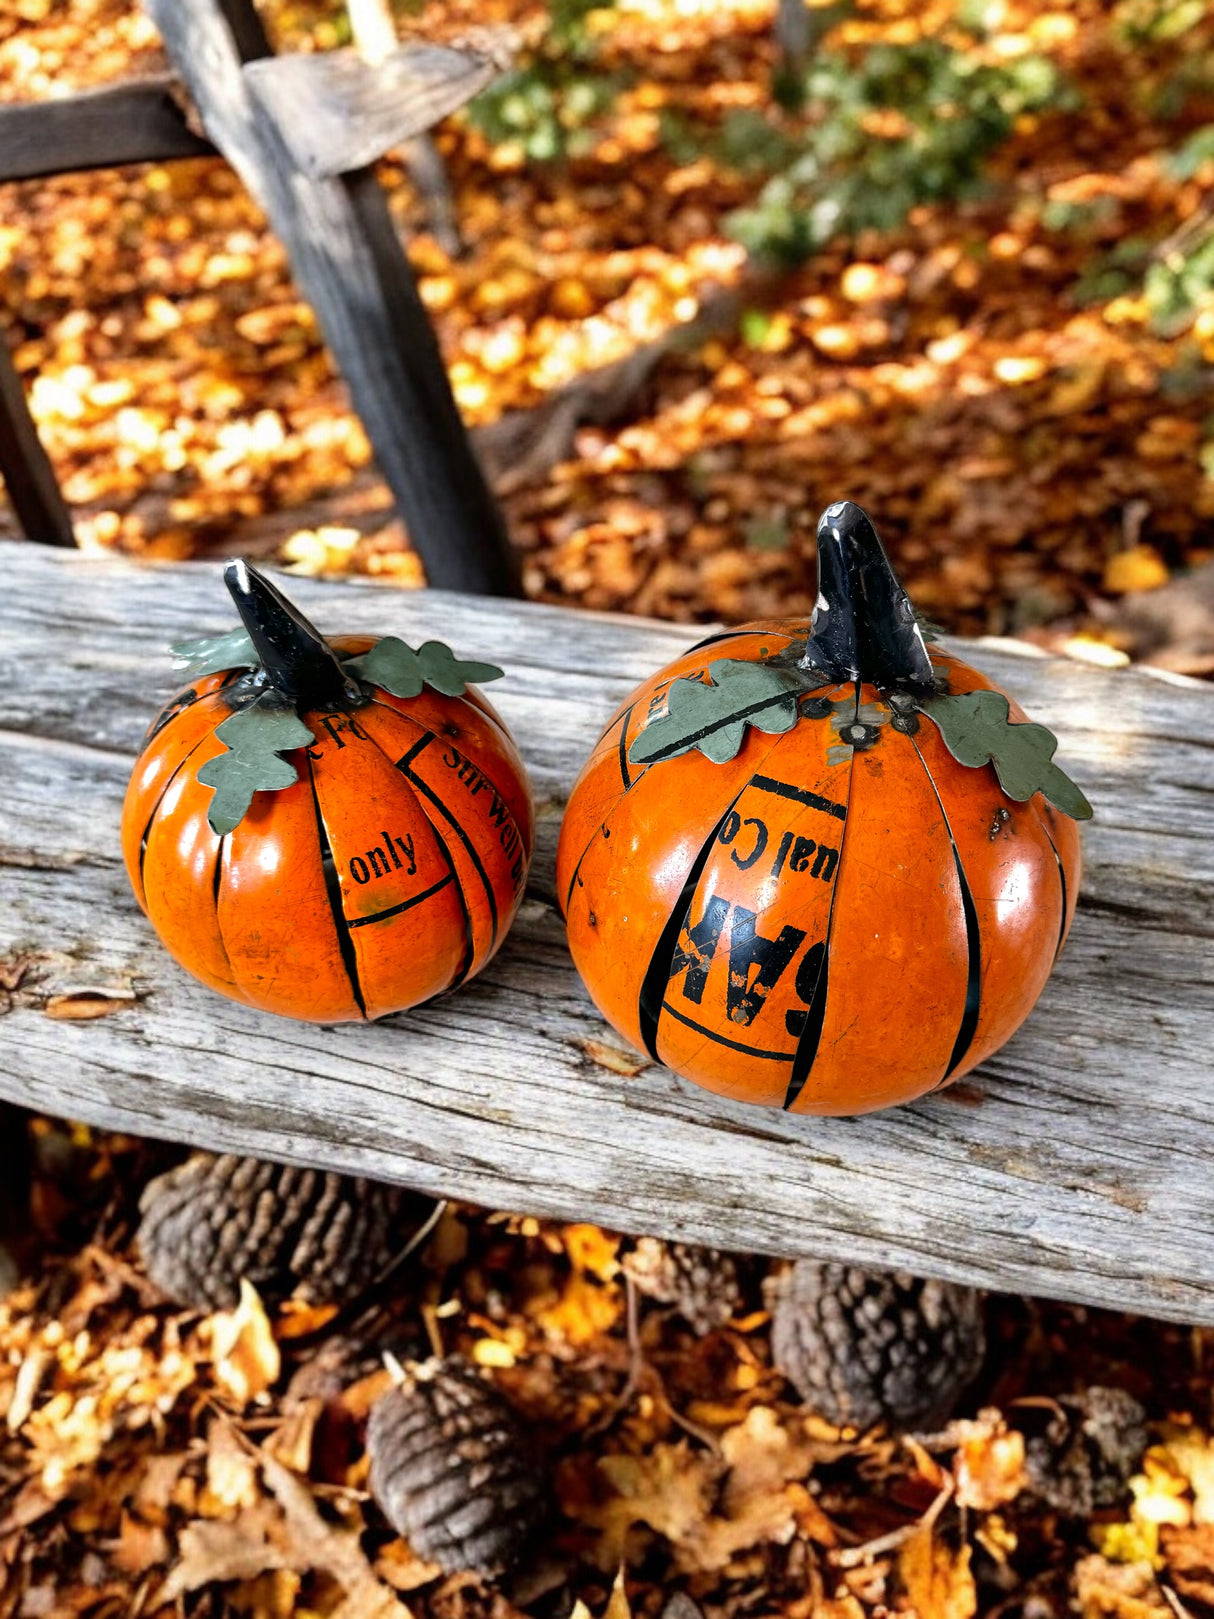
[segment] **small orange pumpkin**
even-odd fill
[[[460,662],[439,642],[414,650],[392,637],[344,636],[325,641],[254,567],[235,561],[224,574],[246,628],[173,649],[193,678],[152,723],[130,781],[123,813],[124,857],[135,895],[171,954],[203,983],[238,1001],[291,1017],[321,1022],[380,1017],[426,1000],[480,971],[505,936],[522,895],[533,843],[533,810],[524,766],[501,719],[467,682],[500,676],[495,666]]]
[[[719,1094],[799,1112],[854,1114],[904,1102],[960,1077],[1004,1043],[1033,1007],[1067,934],[1078,888],[1080,856],[1076,821],[1092,813],[1081,793],[1052,762],[1055,740],[978,672],[933,644],[929,646],[865,513],[847,501],[828,508],[819,525],[819,599],[812,619],[755,623],[711,638],[635,690],[610,721],[572,792],[559,839],[557,881],[574,961],[602,1013],[629,1041],[678,1073]]]

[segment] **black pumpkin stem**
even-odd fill
[[[343,708],[361,700],[361,691],[346,678],[336,655],[308,620],[253,566],[241,558],[225,567],[224,579],[267,676],[269,685],[299,710]]]
[[[812,630],[800,667],[824,672],[833,681],[862,681],[884,691],[899,690],[928,695],[933,689],[933,669],[909,599],[891,566],[872,521],[859,505],[846,500],[827,507],[818,522],[818,602],[812,617]]]

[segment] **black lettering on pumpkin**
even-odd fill
[[[762,1009],[768,994],[785,971],[806,936],[805,931],[786,924],[774,940],[764,938],[755,931],[756,913],[741,906],[734,906],[731,924],[730,966],[726,1011],[731,1021],[748,1026]],[[758,971],[751,978],[752,970],[757,967]]]
[[[812,867],[812,876],[829,882],[832,878],[839,858],[839,850],[823,845],[819,845]]]
[[[809,1007],[814,1000],[826,954],[826,945],[823,940],[809,946],[798,967],[795,982],[795,989],[798,996]],[[792,1037],[800,1039],[809,1017],[809,1010],[789,1010],[785,1016],[786,1030]]]
[[[728,900],[714,895],[709,899],[702,917],[694,927],[684,929],[690,948],[686,950],[681,942],[676,948],[670,964],[669,977],[672,981],[681,974],[685,974],[682,992],[684,998],[697,1004],[701,1001],[710,966],[730,908]]]
[[[756,827],[756,840],[750,854],[745,859],[739,858],[737,850],[731,850],[731,859],[740,870],[747,870],[756,863],[766,849],[768,841],[768,832],[764,823],[756,818],[748,818],[742,822],[742,827]]]

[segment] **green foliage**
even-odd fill
[[[1176,337],[1186,330],[1203,304],[1214,294],[1214,215],[1207,209],[1192,216],[1161,242],[1138,236],[1124,238],[1105,254],[1093,257],[1072,290],[1078,303],[1103,303],[1119,296],[1141,293],[1150,314],[1152,327],[1163,336]],[[1214,124],[1196,130],[1161,160],[1165,169],[1177,182],[1189,181],[1214,161]],[[1072,205],[1047,202],[1040,218],[1047,229],[1080,231],[1105,222],[1099,204]]]
[[[613,105],[621,84],[595,67],[595,38],[588,21],[592,12],[610,8],[614,0],[549,0],[550,24],[532,58],[488,88],[469,108],[469,119],[494,142],[517,142],[531,161],[546,162],[577,155],[593,143],[593,124]]]
[[[804,74],[804,103],[811,123],[796,141],[769,120],[762,141],[756,131],[751,150],[767,154],[781,149],[788,155],[766,183],[755,205],[732,215],[729,229],[754,253],[786,262],[799,262],[835,238],[870,228],[885,231],[897,228],[916,205],[957,200],[981,191],[986,160],[1011,132],[1020,114],[1066,104],[1069,97],[1054,66],[1044,57],[1029,55],[1008,62],[988,63],[977,50],[930,38],[908,43],[870,46],[857,60],[838,52],[819,54]]]
[[[1199,307],[1214,291],[1214,219],[1190,243],[1176,248],[1155,259],[1148,268],[1143,283],[1144,297],[1151,315],[1152,325],[1164,335],[1177,335],[1190,325]]]
[[[1194,28],[1206,18],[1208,0],[1121,0],[1114,9],[1114,29],[1124,42],[1134,48],[1169,42],[1180,37]]]

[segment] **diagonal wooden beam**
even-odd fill
[[[459,416],[435,336],[389,214],[383,191],[366,168],[341,178],[311,179],[297,168],[275,120],[256,102],[242,72],[243,62],[268,53],[268,43],[251,27],[256,14],[249,0],[144,0],[211,138],[265,209],[272,227],[287,250],[297,284],[313,306],[432,586],[492,594],[516,594],[520,572],[505,526]],[[301,105],[293,116],[306,120],[309,108]]]
[[[25,537],[50,546],[75,547],[75,539],[71,520],[49,460],[39,438],[20,378],[2,336],[0,336],[0,476]]]

